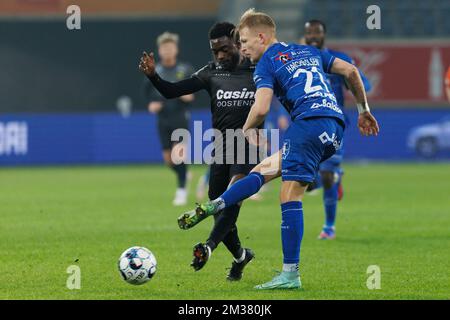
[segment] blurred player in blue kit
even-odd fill
[[[327,160],[321,163],[319,167],[320,175],[311,186],[323,186],[323,200],[325,212],[325,223],[318,239],[334,239],[336,235],[335,230],[335,225],[338,199],[339,200],[343,197],[342,178],[343,172],[341,165],[344,153],[344,144],[341,140],[341,147],[336,153]],[[329,49],[325,47],[326,26],[322,21],[313,19],[305,23],[304,30],[304,38],[305,44],[316,47],[323,52],[328,53],[349,63],[354,64],[354,60],[344,53],[339,51]],[[347,127],[349,122],[344,110],[345,100],[344,89],[348,88],[344,76],[337,74],[327,74],[327,78],[338,105],[344,112]],[[360,70],[360,75],[366,92],[370,92],[371,86],[368,80]]]
[[[358,125],[361,135],[378,135],[379,130],[378,123],[370,112],[363,84],[358,69],[353,65],[325,51],[321,51],[314,47],[296,44],[286,44],[277,40],[275,23],[270,16],[249,9],[241,18],[238,28],[242,50],[253,62],[257,62],[254,77],[256,88],[255,100],[243,129],[249,140],[255,139],[255,128],[263,122],[269,111],[274,94],[289,113],[292,121],[284,136],[282,150],[258,164],[247,177],[236,182],[217,199],[197,206],[194,211],[186,213],[179,218],[179,227],[191,228],[207,217],[254,194],[267,182],[280,176],[281,169],[282,182],[280,194],[280,203],[282,215],[281,232],[283,259],[282,272],[270,281],[254,288],[263,290],[272,289],[294,289],[302,287],[299,273],[300,249],[303,233],[303,212],[302,199],[307,188],[316,178],[320,163],[332,157],[341,146],[345,125],[345,117],[326,79],[326,73],[335,73],[343,76],[356,100],[359,114]]]

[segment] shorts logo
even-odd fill
[[[282,151],[282,159],[285,160],[289,154],[290,150],[290,140],[288,139],[286,139],[283,144]]]
[[[322,144],[326,144],[327,142],[331,142],[336,150],[339,150],[341,147],[341,142],[337,140],[336,134],[334,132],[331,137],[329,136],[327,132],[323,132],[320,136],[319,134],[319,139],[321,140]]]

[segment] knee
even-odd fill
[[[171,154],[170,150],[164,150],[163,153],[163,159],[165,164],[172,167],[173,163],[171,160]]]
[[[169,155],[171,159],[171,163],[179,164],[184,163],[186,163],[187,155],[187,151],[186,146],[182,143],[177,143],[173,145]]]
[[[292,201],[301,201],[303,197],[303,195],[308,185],[308,183],[306,182],[292,181],[286,181],[282,183],[280,195],[280,203],[284,203]]]

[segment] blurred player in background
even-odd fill
[[[201,201],[204,200],[205,197],[208,190],[209,181],[210,175],[210,168],[209,165],[205,173],[201,176],[200,177],[197,183],[196,190],[196,197],[197,201]]]
[[[338,199],[339,200],[343,197],[342,179],[343,171],[341,167],[344,151],[344,143],[342,143],[340,149],[329,159],[321,163],[319,168],[320,174],[312,186],[318,187],[323,186],[323,200],[325,212],[325,223],[321,232],[318,237],[320,239],[334,239],[336,235],[335,225]],[[326,26],[322,21],[314,19],[305,23],[304,30],[304,35],[300,43],[304,42],[307,45],[313,46],[324,52],[328,53],[349,63],[354,64],[354,60],[344,53],[339,51],[329,49],[325,47]],[[338,106],[344,111],[345,98],[344,89],[348,89],[345,79],[342,75],[327,73],[327,79],[336,98]],[[366,92],[370,92],[371,86],[367,78],[359,71]],[[348,117],[345,115],[346,124],[349,125]]]
[[[450,66],[449,66],[447,71],[445,79],[446,93],[447,98],[450,104]]]
[[[184,145],[171,141],[171,136],[173,131],[179,128],[189,129],[189,114],[187,110],[188,105],[194,100],[194,94],[181,95],[178,99],[168,100],[163,98],[153,87],[147,80],[145,83],[145,91],[148,102],[148,109],[152,114],[157,114],[159,135],[162,148],[163,157],[165,164],[171,168],[176,173],[178,186],[172,205],[179,206],[187,204],[188,190],[186,186],[188,177],[187,166],[184,162],[176,164],[172,161],[172,153],[178,155],[183,154]],[[156,65],[156,69],[159,74],[170,81],[179,81],[191,75],[193,70],[191,65],[177,61],[179,36],[173,33],[165,32],[157,38],[158,53],[161,61]]]
[[[147,76],[155,87],[167,98],[173,98],[203,90],[208,91],[211,101],[212,127],[221,133],[221,137],[215,136],[215,155],[217,162],[210,164],[209,191],[209,199],[215,199],[231,185],[248,174],[256,163],[250,163],[249,152],[251,147],[243,135],[241,130],[246,120],[254,100],[255,86],[253,79],[254,64],[247,58],[240,55],[239,49],[232,34],[235,28],[233,24],[226,22],[221,22],[213,25],[209,31],[209,44],[215,60],[193,74],[190,78],[175,82],[170,82],[162,78],[159,73],[154,71],[154,63],[153,54],[144,53],[141,59],[140,68]],[[252,250],[241,246],[236,223],[242,203],[237,203],[215,216],[215,224],[206,242],[195,245],[193,251],[194,257],[191,266],[197,271],[203,268],[213,252],[222,241],[233,256],[234,260],[227,279],[233,281],[241,279],[243,270],[247,263],[253,259],[254,255]],[[231,131],[232,136],[240,134],[246,150],[238,150],[236,145],[227,145],[227,131]],[[245,163],[239,163],[238,157],[245,152]],[[218,148],[223,148],[223,155],[219,155]],[[232,153],[233,159],[227,156]]]

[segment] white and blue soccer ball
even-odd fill
[[[144,247],[135,246],[130,248],[123,252],[119,259],[118,264],[119,271],[123,279],[127,282],[134,285],[140,285],[145,283],[149,281],[155,275],[157,263],[156,259],[154,255],[151,251]]]

